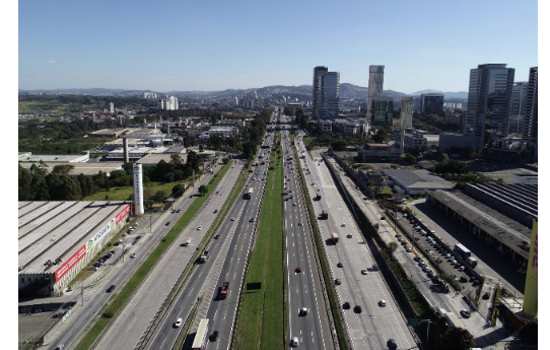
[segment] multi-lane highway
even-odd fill
[[[248,253],[253,240],[255,229],[263,192],[270,152],[261,150],[259,154],[262,158],[257,158],[258,165],[253,167],[253,171],[244,187],[246,191],[253,187],[253,194],[249,200],[238,198],[215,234],[219,238],[212,241],[207,249],[209,253],[209,259],[195,268],[173,304],[160,323],[146,347],[152,349],[169,349],[174,345],[181,329],[173,328],[174,321],[179,318],[186,320],[198,298],[202,298],[195,319],[210,318],[209,335],[216,331],[219,337],[210,341],[208,348],[225,349],[229,348],[239,297],[239,291],[244,273]],[[217,301],[217,289],[222,282],[229,282],[229,292],[226,299]],[[268,134],[266,143],[271,146],[272,136]],[[262,166],[261,161],[266,161]]]
[[[181,199],[175,203],[174,208],[180,211],[180,213],[167,212],[160,216],[151,226],[152,234],[146,234],[144,238],[130,251],[136,253],[136,257],[131,260],[126,258],[126,262],[115,267],[100,280],[93,288],[87,289],[84,293],[84,305],[82,306],[78,303],[67,322],[60,322],[49,334],[45,339],[48,339],[46,347],[52,349],[62,344],[67,349],[74,348],[78,340],[83,334],[90,322],[94,321],[100,311],[113,294],[105,293],[105,288],[111,285],[122,286],[142,263],[162,238],[172,227],[185,210],[191,205],[193,199],[189,197],[193,190],[189,189]],[[195,188],[210,181],[212,174],[206,174],[195,186]],[[142,219],[140,227],[144,230],[148,230],[146,223]],[[79,293],[74,294],[75,301],[79,301]]]
[[[338,234],[339,240],[335,245],[324,245],[326,251],[340,304],[342,308],[347,331],[353,348],[360,349],[384,349],[388,347],[388,342],[391,338],[401,348],[407,349],[416,347],[416,343],[404,317],[383,277],[376,267],[374,258],[359,229],[336,187],[327,167],[319,157],[312,159],[306,150],[302,141],[299,137],[296,143],[297,148],[304,157],[300,162],[303,168],[310,197],[320,194],[321,200],[312,202],[317,215],[324,211],[328,214],[328,220],[318,220],[320,230],[324,240],[329,238],[334,233]]]
[[[137,291],[97,344],[97,349],[133,349],[154,318],[172,288],[191,259],[195,251],[223,205],[243,168],[243,164],[238,162],[230,168],[198,213],[189,223],[179,236],[177,241],[167,250]],[[190,241],[188,246],[184,247],[180,244]]]
[[[284,226],[285,234],[286,258],[289,331],[290,338],[297,338],[301,349],[331,349],[335,348],[328,307],[325,302],[324,291],[325,289],[316,259],[316,252],[312,242],[313,234],[308,217],[305,200],[296,165],[298,161],[294,159],[293,145],[291,144],[288,132],[284,132],[282,141],[285,186],[284,205]]]

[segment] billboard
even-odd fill
[[[530,250],[527,270],[524,294],[524,298],[523,311],[532,317],[536,317],[538,310],[538,234],[537,221],[534,221],[532,229]]]
[[[67,260],[55,271],[54,276],[54,281],[57,282],[80,261],[86,256],[87,252],[87,246],[84,244]]]
[[[122,210],[115,216],[115,224],[117,224],[124,220],[128,215],[130,211],[130,207],[127,203],[126,205],[124,205]]]

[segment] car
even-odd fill
[[[345,223],[343,223],[342,222],[341,227],[346,227]]]
[[[461,276],[459,279],[460,284],[461,283],[465,283],[467,282],[467,278],[465,276]]]
[[[337,265],[338,268],[343,268],[343,264],[340,262],[338,262]]]
[[[380,299],[382,300],[379,300],[378,305],[381,307],[385,307],[386,305],[386,301],[384,299]]]
[[[357,305],[356,305],[353,310],[355,314],[356,313],[358,314],[362,312],[362,310],[361,306]]]
[[[115,289],[115,285],[114,284],[110,286],[106,289],[106,293],[110,293]]]
[[[200,231],[201,229],[202,231],[202,226],[198,225],[200,226],[197,226],[196,230]]]
[[[135,258],[136,257],[136,253],[135,252],[131,254],[130,257],[131,258]]]
[[[218,213],[218,209],[216,209],[213,211],[213,215],[214,214]]]
[[[216,329],[214,332],[210,334],[209,339],[209,340],[213,342],[217,340],[219,332]]]
[[[375,264],[374,264],[368,269],[371,271],[378,271],[379,269],[377,265]]]
[[[230,220],[230,221],[234,222],[232,221],[235,221],[235,218],[233,217],[231,217]]]
[[[295,273],[301,273],[302,271],[300,267],[296,267],[295,269]]]
[[[398,347],[396,342],[393,338],[389,338],[386,344],[389,350],[397,350],[397,346]]]
[[[176,318],[178,319],[174,322],[173,326],[174,328],[178,328],[181,327],[183,321],[182,318]]]
[[[471,313],[469,311],[465,310],[461,310],[460,313],[460,314],[463,318],[467,318],[466,319],[470,317]]]
[[[336,279],[334,280],[335,284],[336,285],[341,285],[341,283],[340,279]]]
[[[380,220],[384,220],[386,219],[382,216],[381,215]]]
[[[298,222],[298,226],[302,226],[302,223],[300,222]]]
[[[251,223],[253,223],[255,219],[254,218],[250,218],[249,221]]]
[[[63,350],[65,348],[64,344],[61,344],[57,346],[56,345],[55,350]]]
[[[345,302],[342,304],[342,308],[345,310],[346,310],[350,309],[350,305],[349,302]]]
[[[291,338],[290,342],[290,346],[293,347],[297,347],[299,345],[299,341],[297,337],[292,337],[294,338]]]
[[[361,272],[362,275],[367,275],[367,270],[366,269],[362,269]]]
[[[308,308],[304,307],[303,307],[298,310],[298,315],[304,317],[302,316],[306,316],[308,312]]]
[[[170,225],[170,221],[169,221],[165,223],[165,226],[169,226]]]
[[[217,239],[219,238],[219,234],[215,234],[217,235],[213,235],[215,236],[212,238]]]

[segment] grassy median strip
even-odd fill
[[[193,202],[177,222],[147,258],[119,292],[111,300],[102,310],[101,315],[83,337],[77,346],[77,349],[90,349],[95,342],[97,338],[124,307],[131,297],[155,266],[165,252],[177,238],[183,230],[201,208],[228,170],[230,167],[231,161],[223,166],[217,174],[211,179],[207,185],[208,190],[207,194],[200,197],[195,198]]]
[[[256,242],[254,250],[251,254],[243,291],[240,302],[239,311],[234,338],[235,349],[259,349],[268,350],[275,349],[279,350],[283,348],[285,343],[284,334],[285,330],[284,321],[284,307],[283,222],[283,202],[281,194],[283,190],[283,172],[280,145],[272,155],[271,166],[268,176],[260,217]]]

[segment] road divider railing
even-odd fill
[[[195,215],[206,202],[211,192],[209,190],[205,196],[195,198],[195,199],[173,227],[169,230],[147,258],[133,274],[121,290],[112,297],[110,302],[100,311],[100,316],[87,330],[76,346],[77,349],[89,349],[94,347],[105,332],[141,285],[156,265],[164,253],[184,230]],[[207,185],[208,189],[215,188],[224,176],[230,167],[230,162],[223,166]]]

